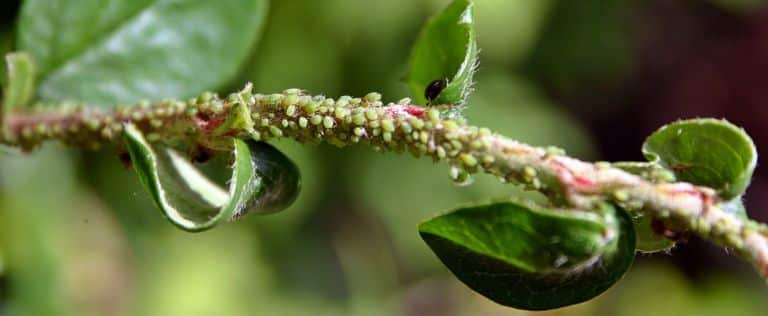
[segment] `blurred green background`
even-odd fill
[[[253,216],[197,235],[180,231],[164,219],[139,184],[133,171],[122,166],[112,149],[81,153],[52,143],[27,156],[11,150],[0,154],[0,315],[516,315],[537,314],[500,307],[465,288],[444,268],[416,233],[417,223],[438,212],[465,203],[525,194],[481,175],[472,186],[456,187],[448,179],[448,167],[406,156],[382,155],[360,147],[300,146],[288,140],[277,143],[302,169],[303,191],[297,203],[282,213],[264,217]],[[758,0],[476,0],[476,24],[482,54],[476,87],[467,115],[471,122],[536,145],[559,145],[576,157],[592,160],[639,160],[641,140],[662,124],[681,117],[720,116],[746,128],[761,148],[768,148],[768,76],[768,8]],[[446,4],[448,0],[273,0],[262,39],[234,81],[216,90],[227,93],[252,80],[257,90],[268,93],[294,87],[331,96],[379,91],[392,101],[408,94],[403,82],[410,46],[426,19]],[[563,315],[766,315],[768,289],[748,265],[705,243],[693,240],[665,254],[640,256],[627,278],[592,302],[540,314]],[[752,217],[768,220],[768,174],[760,169],[746,201]],[[18,1],[3,3],[0,51],[11,49]]]

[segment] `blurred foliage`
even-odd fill
[[[493,303],[460,286],[417,236],[418,223],[439,211],[474,201],[533,194],[482,175],[471,186],[457,187],[448,180],[448,167],[405,156],[375,154],[366,148],[335,148],[328,146],[300,146],[288,140],[274,143],[300,166],[304,188],[297,202],[285,212],[265,217],[251,217],[202,234],[189,234],[167,224],[140,186],[133,172],[120,164],[115,147],[80,154],[50,143],[30,156],[6,149],[0,156],[0,315],[368,315],[528,315]],[[627,30],[628,20],[643,18],[642,0],[476,0],[477,34],[482,54],[475,94],[470,98],[466,115],[474,124],[488,126],[508,136],[539,145],[559,145],[575,156],[593,160],[601,157],[589,128],[574,113],[600,115],[626,105],[618,102],[584,103],[595,95],[621,96],[625,81],[635,73],[637,51]],[[331,96],[379,91],[390,98],[409,95],[403,80],[410,48],[426,18],[447,4],[447,0],[271,0],[261,39],[231,82],[212,88],[223,92],[241,88],[243,81],[253,81],[256,89],[265,93],[296,87]],[[690,279],[662,257],[642,258],[624,281],[594,301],[547,313],[553,315],[759,315],[766,309],[764,285],[722,275],[713,269],[707,278]],[[5,15],[0,28],[0,50],[10,50],[16,17]],[[735,3],[743,1],[714,0],[710,3]]]
[[[77,101],[99,106],[114,106],[118,104],[135,102],[139,99],[189,98],[232,77],[258,39],[267,8],[267,0],[178,1],[115,0],[106,3],[99,1],[27,0],[22,7],[18,22],[17,50],[28,52],[34,57],[39,75],[38,96],[45,101]]]
[[[715,4],[720,6],[725,9],[734,11],[738,13],[747,13],[755,10],[760,9],[765,6],[766,2],[763,0],[708,0]]]

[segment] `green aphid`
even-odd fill
[[[292,105],[288,106],[285,112],[287,116],[292,117],[293,117],[296,115],[296,111],[297,109],[295,105]]]
[[[271,134],[276,137],[282,137],[283,135],[283,131],[279,128],[275,126],[270,126],[269,129]]]
[[[334,127],[335,126],[335,122],[333,118],[329,116],[325,116],[323,119],[323,126],[328,129],[330,129]]]
[[[204,92],[199,98],[201,102],[206,103],[210,101],[214,96],[215,95],[211,92]]]
[[[407,134],[410,134],[413,130],[412,131],[412,127],[410,124],[403,122],[400,126],[402,131]]]
[[[303,109],[307,114],[311,114],[315,113],[320,105],[316,102],[309,102],[302,107]]]
[[[345,108],[336,108],[334,112],[335,117],[340,120],[343,120],[348,114],[349,110]]]
[[[420,130],[423,128],[424,128],[424,121],[416,117],[410,117],[409,116],[408,121],[415,129]]]
[[[352,123],[359,126],[362,125],[364,125],[367,121],[364,115],[362,114],[357,114],[352,117]]]
[[[294,94],[290,94],[290,95],[285,96],[282,100],[281,104],[285,107],[293,106],[294,105],[298,103],[299,99],[299,97],[298,96]]]
[[[365,117],[369,120],[374,121],[372,120],[377,120],[378,118],[379,117],[377,112],[373,109],[366,109],[364,113],[365,113]]]
[[[364,98],[366,102],[371,103],[376,102],[381,100],[382,96],[380,93],[374,92],[370,92],[372,93],[368,93]]]
[[[394,132],[395,130],[394,122],[392,120],[388,119],[383,119],[385,120],[381,120],[381,128],[386,132]]]
[[[429,139],[429,133],[425,131],[421,131],[419,134],[419,138],[420,142],[425,144],[428,143]]]
[[[134,111],[136,112],[131,113],[131,120],[135,122],[142,120],[144,117],[143,113],[139,111]]]
[[[477,165],[478,163],[477,159],[473,156],[474,155],[463,153],[465,154],[461,154],[459,158],[460,158],[463,163],[468,167],[473,167]]]
[[[87,119],[85,122],[86,127],[92,131],[95,131],[99,129],[101,125],[101,123],[99,120],[95,119]]]

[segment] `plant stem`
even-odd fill
[[[77,147],[94,148],[119,141],[125,123],[133,123],[152,141],[160,141],[171,144],[199,145],[220,150],[226,149],[228,137],[250,137],[260,140],[288,137],[303,143],[326,142],[339,146],[365,144],[379,151],[401,152],[408,151],[417,157],[427,157],[437,161],[444,161],[465,173],[483,172],[497,176],[504,182],[517,183],[546,194],[557,206],[591,210],[598,202],[609,201],[619,204],[629,211],[663,221],[667,226],[686,230],[723,247],[730,249],[754,265],[764,278],[768,278],[768,226],[748,219],[741,218],[724,210],[725,202],[712,189],[681,182],[673,183],[648,175],[640,176],[628,173],[605,162],[589,163],[569,157],[560,149],[533,147],[492,132],[488,129],[469,125],[462,121],[447,119],[441,116],[440,106],[425,108],[410,104],[409,100],[384,105],[379,94],[373,92],[362,98],[342,97],[336,100],[306,95],[301,90],[291,89],[279,94],[264,95],[252,93],[249,84],[245,89],[222,99],[210,92],[187,101],[167,100],[152,104],[146,103],[107,110],[83,106],[36,107],[26,111],[9,113],[5,118],[2,143],[30,150],[47,140],[57,140]]]

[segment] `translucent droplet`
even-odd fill
[[[474,181],[473,176],[463,169],[459,167],[455,166],[451,166],[449,173],[449,175],[454,184],[458,186],[466,186],[471,185]]]

